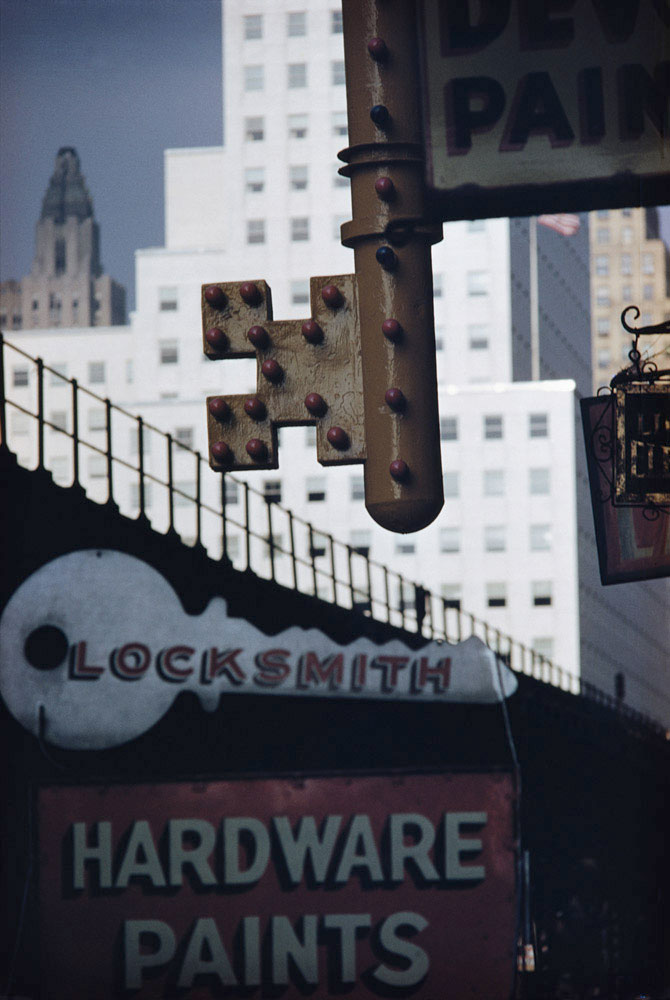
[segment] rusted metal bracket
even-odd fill
[[[433,521],[443,505],[430,246],[442,238],[441,224],[431,221],[426,207],[415,5],[409,0],[342,0],[350,146],[339,154],[346,165],[339,172],[351,178],[353,220],[342,226],[342,243],[354,250],[355,275],[311,279],[311,319],[306,321],[273,321],[269,287],[262,281],[203,286],[203,332],[205,353],[212,358],[258,356],[258,383],[255,397],[213,397],[208,400],[210,461],[214,469],[277,468],[276,428],[284,424],[316,424],[318,459],[323,464],[364,462],[366,508],[381,526],[396,532],[416,531]]]

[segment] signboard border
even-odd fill
[[[615,412],[616,446],[614,454],[614,505],[625,505],[648,506],[652,505],[667,506],[670,501],[670,496],[666,493],[651,493],[642,495],[638,492],[629,491],[626,487],[628,482],[627,465],[627,456],[626,419],[628,399],[632,396],[642,396],[656,394],[667,396],[667,403],[670,407],[670,383],[664,382],[640,382],[617,387],[615,391]]]

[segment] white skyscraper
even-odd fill
[[[586,678],[613,695],[616,674],[626,676],[626,702],[670,722],[670,685],[667,678],[668,588],[664,582],[600,587],[576,394],[589,394],[591,386],[588,221],[583,216],[581,232],[569,238],[547,230],[538,234],[540,381],[531,383],[528,221],[500,219],[447,224],[444,240],[432,249],[445,506],[434,523],[415,535],[395,535],[380,528],[367,516],[362,499],[362,468],[318,466],[310,428],[282,429],[278,470],[238,477],[266,490],[316,526],[442,596],[448,607],[458,605],[559,664],[569,674]],[[287,0],[226,0],[223,6],[224,147],[165,151],[165,246],[136,251],[137,307],[128,330],[21,332],[11,338],[27,352],[42,355],[86,383],[92,362],[107,363],[102,394],[206,454],[205,396],[254,390],[255,361],[208,362],[201,350],[200,285],[207,282],[265,279],[271,285],[275,319],[309,317],[309,277],[353,272],[353,253],[340,245],[339,226],[351,217],[348,179],[338,176],[337,152],[348,144],[341,12],[334,0],[312,0],[303,11]],[[122,481],[121,508],[137,513],[137,486]],[[186,459],[175,473],[187,493],[194,488]],[[213,471],[202,488],[212,496],[221,484]],[[234,562],[242,547],[232,527],[229,550]],[[134,429],[129,425],[124,433],[132,449]]]

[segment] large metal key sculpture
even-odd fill
[[[443,504],[432,294],[431,244],[441,239],[441,225],[430,222],[426,212],[414,3],[403,0],[343,0],[343,12],[350,147],[338,155],[346,164],[340,172],[351,178],[353,220],[342,227],[342,243],[354,249],[356,274],[311,279],[311,316],[303,321],[273,321],[270,288],[260,280],[202,286],[203,348],[210,359],[257,357],[258,375],[255,395],[207,398],[210,462],[217,471],[278,468],[276,427],[310,423],[317,427],[317,458],[323,465],[364,462],[366,505],[371,516],[385,528],[399,532],[416,531],[434,520]]]

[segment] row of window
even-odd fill
[[[307,242],[310,238],[310,217],[294,217],[289,220],[289,236],[291,242]],[[248,219],[247,223],[246,242],[251,245],[258,244],[266,244],[266,219]],[[340,242],[340,226],[349,219],[350,215],[338,215],[332,217],[332,238]]]
[[[596,276],[607,276],[611,273],[614,273],[615,260],[608,254],[596,254],[594,263]],[[633,255],[630,253],[622,253],[619,258],[620,275],[629,276],[633,275]],[[647,252],[641,253],[641,270],[644,275],[652,275],[655,273],[654,258],[654,254]]]
[[[263,63],[243,66],[243,84],[245,92],[256,92],[265,90],[265,67]],[[292,89],[302,89],[308,87],[308,63],[288,63],[286,67],[287,75],[287,88]],[[332,60],[330,64],[330,83],[334,86],[343,86],[345,82],[345,65],[343,60]],[[271,85],[275,86],[274,79]]]
[[[245,170],[245,191],[250,194],[262,193],[265,189],[265,167],[250,167]],[[308,189],[309,183],[309,173],[307,165],[290,165],[289,170],[289,189],[293,191],[303,191]],[[342,187],[349,185],[349,179],[335,172],[333,176],[333,186]]]
[[[308,27],[308,11],[294,11],[286,13],[286,37],[303,37],[307,35]],[[264,38],[264,18],[262,14],[251,14],[243,16],[243,35],[245,40],[258,40]],[[330,10],[329,15],[329,29],[331,34],[339,35],[343,33],[342,10]]]
[[[483,527],[483,545],[484,551],[492,553],[501,553],[507,551],[507,525],[488,525]],[[550,551],[552,547],[552,529],[550,524],[529,524],[528,549],[533,552]],[[454,554],[461,552],[461,538],[462,530],[460,526],[440,527],[439,534],[439,552],[445,554]]]
[[[528,418],[528,437],[533,438],[544,438],[549,436],[549,415],[545,413],[529,413]],[[483,415],[483,437],[490,440],[503,439],[504,435],[504,419],[502,415]],[[459,436],[458,425],[458,417],[452,416],[445,416],[440,418],[440,436],[443,441],[457,441]]]
[[[596,306],[602,308],[609,308],[612,304],[611,290],[609,286],[605,285],[600,285],[596,287]],[[654,286],[650,284],[643,284],[643,299],[648,302],[654,300]],[[629,304],[632,297],[632,289],[630,295],[621,295],[625,304]]]
[[[307,113],[292,113],[287,116],[287,135],[289,139],[307,139],[309,132],[309,117]],[[244,140],[250,142],[257,142],[265,140],[265,120],[264,116],[253,115],[244,118]],[[331,134],[338,138],[347,136],[347,118],[346,111],[331,111]]]
[[[88,362],[87,373],[87,382],[93,384],[105,383],[106,378],[106,367],[103,361]],[[30,369],[26,367],[14,367],[12,374],[12,386],[17,387],[27,387],[30,382]],[[67,366],[63,363],[54,363],[49,365],[50,370],[49,377],[50,384],[55,385],[64,384],[63,380],[66,376]]]

